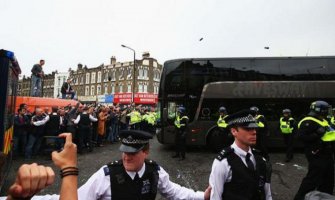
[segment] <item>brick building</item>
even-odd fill
[[[73,80],[73,87],[77,94],[79,100],[84,101],[96,101],[100,95],[113,95],[114,99],[114,103],[130,103],[131,99],[133,82],[133,62],[116,62],[116,58],[112,56],[110,64],[100,66],[93,68],[88,68],[79,63],[77,70],[71,71],[70,76]],[[159,64],[156,59],[150,57],[150,53],[143,53],[141,60],[136,60],[135,71],[135,94],[134,99],[136,103],[155,103],[157,97],[160,79],[160,75],[162,70],[162,65]]]

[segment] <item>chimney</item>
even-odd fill
[[[81,70],[83,66],[83,65],[79,63],[77,66],[78,66],[77,70]]]
[[[143,52],[142,57],[143,58],[149,58],[150,57],[150,53],[148,52]]]
[[[116,60],[115,56],[112,56],[111,59],[111,65],[115,65],[116,64]]]

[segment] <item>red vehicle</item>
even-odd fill
[[[43,109],[44,110],[46,109],[50,111],[53,106],[63,107],[68,106],[75,106],[78,102],[79,101],[65,99],[49,98],[37,97],[17,96],[16,99],[16,103],[15,108],[16,112],[18,108],[19,108],[20,104],[24,103],[27,104],[28,108],[28,109],[30,112],[34,112],[35,108],[38,107]]]

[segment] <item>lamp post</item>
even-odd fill
[[[132,51],[133,51],[134,55],[134,59],[133,70],[133,77],[132,92],[132,97],[131,101],[133,101],[130,103],[134,103],[135,89],[135,71],[136,55],[135,50],[127,46],[122,44],[121,46],[124,48],[126,48]]]

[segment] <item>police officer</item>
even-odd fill
[[[228,129],[227,128],[228,124],[226,123],[225,119],[228,115],[227,116],[227,111],[225,107],[224,108],[223,106],[219,108],[219,118],[217,122],[217,126],[218,126],[220,132],[220,136],[222,136],[222,140],[223,147],[227,147],[227,146],[231,145],[232,141],[232,138],[227,136],[231,136]],[[222,149],[221,147],[220,151]]]
[[[264,116],[264,115],[259,114],[259,108],[255,106],[254,106],[249,109],[251,110],[252,114],[256,120],[258,126],[257,133],[257,140],[255,148],[261,151],[264,157],[268,160],[269,160],[268,149],[267,151],[266,142],[266,136],[268,133],[268,129],[267,122]]]
[[[272,198],[270,187],[271,170],[270,163],[251,147],[251,146],[255,145],[257,136],[256,131],[257,125],[256,120],[252,115],[252,110],[244,110],[230,115],[225,119],[231,132],[235,139],[232,145],[222,150],[213,162],[212,169],[209,180],[209,183],[212,189],[210,198],[215,200],[224,199],[235,200],[233,199],[254,200],[271,200]]]
[[[280,130],[283,136],[285,145],[286,145],[286,160],[284,161],[288,162],[292,160],[293,156],[293,143],[295,128],[295,122],[294,118],[291,117],[291,110],[289,109],[285,109],[282,111],[283,115],[280,119]]]
[[[130,129],[137,130],[141,129],[140,128],[140,124],[142,119],[141,114],[139,111],[140,111],[140,106],[136,107],[131,107],[133,108],[132,110],[128,115],[127,113],[127,117],[130,117],[129,126],[130,124]]]
[[[144,131],[148,132],[152,134],[154,134],[154,128],[156,121],[156,114],[153,112],[149,112],[149,108],[145,108],[144,111],[144,115],[142,116],[141,129]]]
[[[186,148],[186,139],[188,123],[189,119],[186,115],[186,111],[185,107],[182,106],[177,109],[177,112],[174,123],[175,127],[175,132],[176,134],[175,139],[175,143],[176,147],[175,148],[176,152],[175,155],[171,156],[174,158],[179,158],[179,161],[185,160]]]
[[[303,180],[297,193],[294,200],[302,200],[309,191],[316,190],[331,194],[333,193],[334,183],[334,168],[333,145],[333,141],[335,141],[335,132],[330,126],[326,119],[327,115],[329,111],[330,107],[328,103],[324,101],[316,101],[311,104],[309,114],[298,123],[298,133],[299,137],[304,143],[305,151],[305,155],[307,159],[308,163],[308,170],[307,174]]]
[[[331,127],[335,129],[335,108],[333,108],[332,111],[332,113],[329,120]]]
[[[168,173],[160,166],[155,162],[147,159],[149,152],[149,141],[152,137],[151,134],[143,131],[135,130],[126,130],[120,132],[121,142],[120,150],[122,153],[122,159],[117,161],[112,162],[102,167],[93,175],[89,179],[84,185],[80,187],[78,191],[79,199],[93,200],[128,199],[137,199],[154,200],[158,191],[163,197],[169,199],[209,199],[210,188],[205,191],[207,192],[195,192],[192,190],[181,186],[170,181]]]

